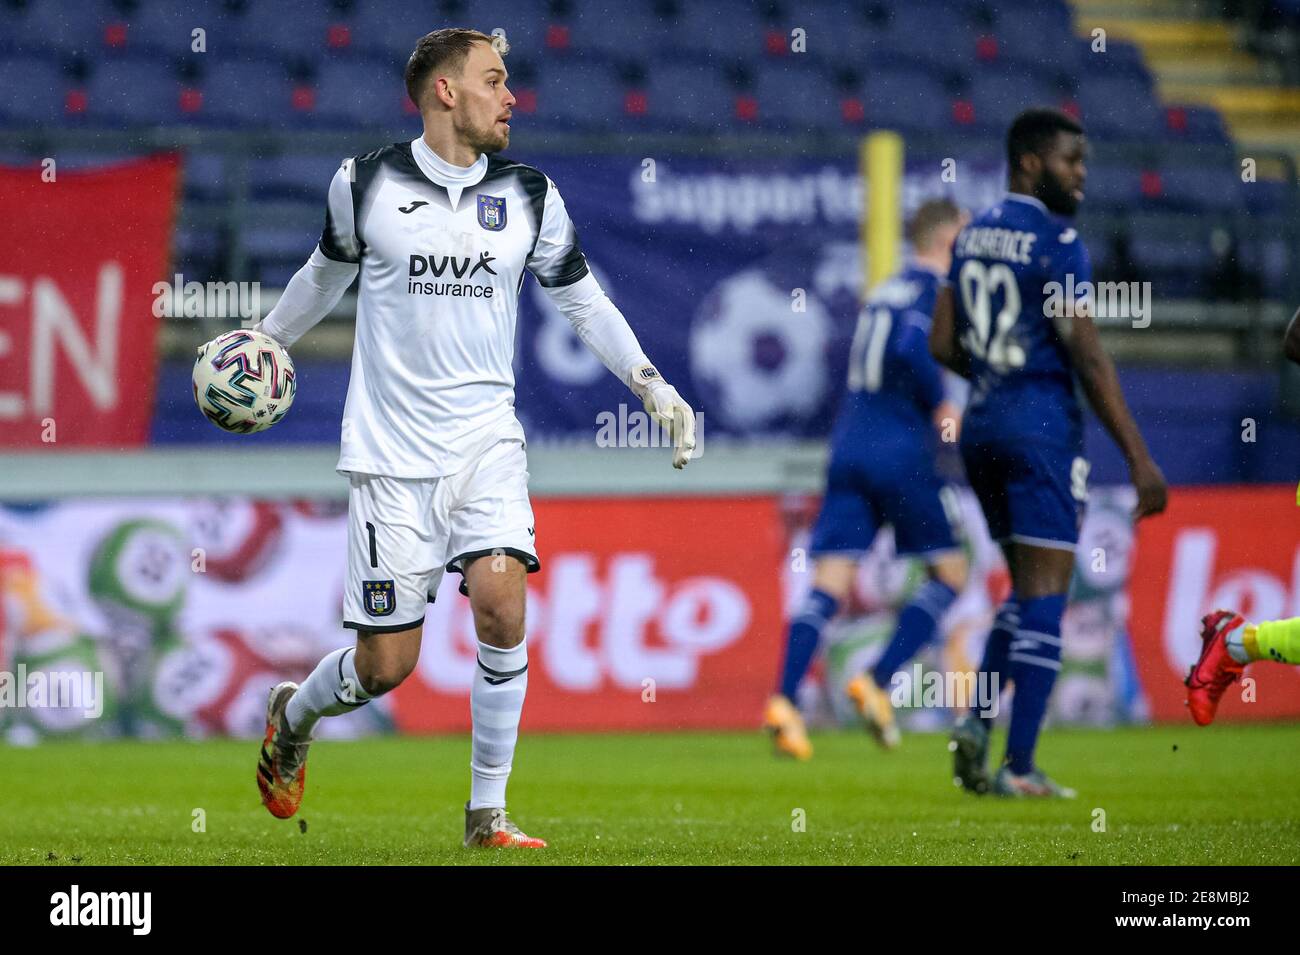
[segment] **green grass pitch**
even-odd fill
[[[1039,758],[1045,769],[1080,792],[1073,802],[1027,803],[972,796],[953,788],[944,738],[931,734],[909,735],[896,753],[878,753],[863,733],[816,733],[817,756],[806,765],[776,760],[759,732],[597,735],[523,735],[510,786],[511,811],[524,830],[552,842],[545,852],[463,850],[459,845],[468,780],[468,737],[396,738],[317,743],[311,752],[305,805],[293,821],[275,821],[260,806],[254,782],[256,741],[51,743],[28,749],[0,748],[0,864],[442,864],[446,863],[671,864],[999,864],[1300,864],[1300,725],[1278,725],[1047,731]],[[195,808],[206,814],[206,832],[192,831]],[[1105,832],[1094,829],[1104,810]]]

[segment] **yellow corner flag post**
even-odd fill
[[[861,244],[865,285],[862,296],[864,300],[874,287],[898,269],[898,250],[903,229],[902,214],[903,138],[893,130],[870,133],[861,143],[859,157],[861,174],[865,183]]]

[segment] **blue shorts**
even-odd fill
[[[894,528],[896,553],[912,555],[930,555],[955,550],[958,546],[953,524],[957,518],[944,504],[945,487],[935,472],[933,462],[927,458],[912,461],[910,467],[899,467],[899,460],[882,455],[891,465],[869,467],[864,461],[833,457],[828,472],[826,490],[812,535],[809,551],[813,557],[834,554],[863,554],[869,549],[880,527],[887,523]]]
[[[1088,462],[1083,456],[1081,447],[1017,438],[973,438],[963,435],[960,447],[967,477],[983,511],[991,538],[1000,543],[1008,540],[1031,545],[1073,550],[1077,542],[1087,496]]]

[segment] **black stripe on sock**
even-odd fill
[[[343,661],[349,652],[355,653],[355,647],[346,650],[338,659],[338,677],[340,686],[344,685],[346,678],[343,672]],[[370,701],[371,697],[367,695],[366,699],[350,702],[341,698],[337,692],[334,692],[335,699],[340,703],[347,706],[359,707]],[[358,680],[358,686],[354,689],[364,694],[364,687],[359,686],[359,677]]]
[[[486,666],[481,659],[476,657],[478,665],[481,668],[487,673],[497,678],[508,679],[518,676],[526,672],[528,668],[527,662],[523,667],[513,671],[498,671]]]

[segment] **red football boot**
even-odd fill
[[[1195,722],[1202,727],[1208,725],[1213,721],[1219,702],[1227,688],[1241,676],[1245,666],[1230,656],[1226,642],[1227,635],[1237,628],[1245,625],[1246,621],[1240,614],[1225,610],[1217,610],[1202,618],[1202,632],[1203,648],[1197,663],[1191,669],[1185,683],[1188,688],[1187,705]]]

